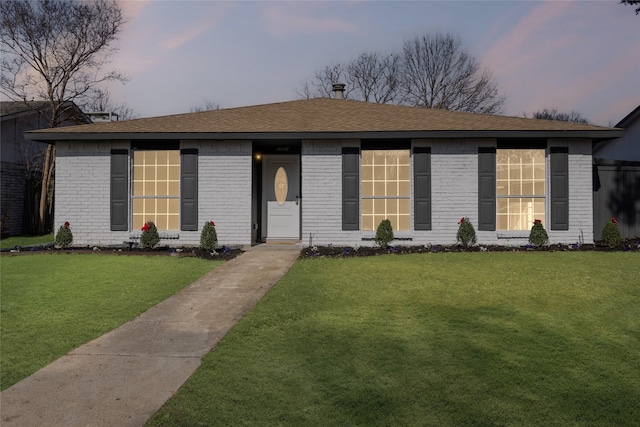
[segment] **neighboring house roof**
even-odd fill
[[[37,110],[41,110],[45,109],[49,106],[48,102],[44,101],[32,101],[27,103],[19,101],[2,101],[0,104],[0,115],[3,119],[4,117],[30,111]]]
[[[562,137],[611,138],[622,134],[623,130],[574,123],[480,114],[325,98],[318,98],[277,103],[132,120],[126,121],[94,124],[28,132],[24,135],[29,139],[45,141],[67,140],[134,139],[189,139],[210,138],[215,133],[217,138],[233,139],[262,138],[334,138],[338,137],[373,138],[463,137],[487,135],[493,137]]]
[[[631,112],[624,118],[614,127],[618,128],[626,128],[628,127],[639,118],[640,118],[640,104],[636,109]]]
[[[29,101],[25,102],[21,101],[0,101],[0,117],[4,120],[38,111],[39,112],[50,111],[50,103],[47,101]],[[69,107],[73,112],[74,119],[78,122],[86,124],[92,123],[91,122],[90,118],[83,113],[77,105],[70,101],[68,101],[62,104],[65,108]]]

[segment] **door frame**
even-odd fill
[[[299,165],[299,173],[297,178],[299,187],[299,194],[300,211],[298,241],[301,241],[302,231],[302,183],[301,140],[286,140],[284,141],[254,141],[252,153],[252,202],[251,206],[252,212],[251,218],[252,218],[251,245],[266,243],[267,235],[266,221],[263,221],[263,217],[266,217],[266,199],[263,194],[264,156],[279,155],[285,156],[289,155],[298,157]]]

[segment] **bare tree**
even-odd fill
[[[478,61],[462,48],[461,39],[448,34],[444,35],[438,33],[425,35],[405,42],[403,48],[403,77],[407,104],[422,107],[490,114],[500,113],[505,99],[499,96],[496,84],[490,72],[482,69]]]
[[[358,94],[357,98],[365,101],[379,103],[399,103],[402,101],[401,84],[401,66],[400,57],[392,54],[388,55],[383,55],[376,52],[366,52],[361,54],[355,59],[348,64],[347,69],[348,77],[347,81],[354,89]]]
[[[125,76],[113,71],[102,71],[116,49],[112,45],[125,22],[116,0],[75,1],[71,0],[14,0],[0,2],[0,50],[2,54],[0,82],[0,92],[15,101],[46,100],[50,105],[49,126],[56,127],[68,118],[70,104],[80,105],[95,96],[100,84],[109,81],[126,81]],[[53,173],[55,169],[55,146],[48,145],[43,163],[38,232],[45,233],[45,214],[51,201],[49,197]]]
[[[504,98],[498,95],[497,86],[490,72],[481,68],[477,60],[464,50],[460,40],[450,35],[428,34],[421,37],[405,42],[401,53],[382,54],[377,52],[365,52],[346,63],[337,62],[316,72],[314,78],[303,82],[296,92],[301,98],[331,97],[333,83],[346,83],[345,98],[380,103],[387,103],[453,110],[492,114],[500,112],[504,103]]]
[[[640,0],[620,0],[620,4],[631,5],[637,6],[640,5]],[[635,10],[636,15],[638,15],[640,12],[640,7],[637,7]]]
[[[190,112],[199,112],[217,110],[221,109],[221,106],[217,103],[207,99],[206,98],[203,102],[203,106],[197,106],[191,107]]]
[[[589,120],[576,111],[571,111],[570,113],[566,113],[560,112],[555,108],[551,109],[545,108],[544,109],[533,113],[532,118],[536,119],[553,120],[560,121],[573,122],[583,124],[591,124]],[[527,117],[526,113],[524,116]]]
[[[111,100],[111,92],[107,89],[102,90],[100,89],[96,89],[95,97],[83,105],[82,104],[82,109],[85,113],[94,112],[109,112],[114,113],[118,116],[118,120],[127,120],[134,119],[139,117],[135,110],[123,102],[119,103],[113,102]]]
[[[353,91],[353,85],[349,84],[351,80],[348,74],[348,68],[340,62],[336,62],[331,65],[325,66],[323,69],[316,71],[314,78],[310,80],[304,81],[296,91],[299,97],[306,99],[318,97],[331,97],[332,91],[332,87],[334,83],[347,83],[346,91],[344,95],[346,100]]]

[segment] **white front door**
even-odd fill
[[[263,155],[263,205],[262,212],[263,230],[266,230],[266,241],[300,241],[300,210],[301,206],[300,189],[300,155]]]

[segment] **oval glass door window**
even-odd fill
[[[274,189],[276,200],[279,205],[284,205],[288,194],[288,177],[286,171],[283,167],[279,167],[275,174],[274,183]]]

